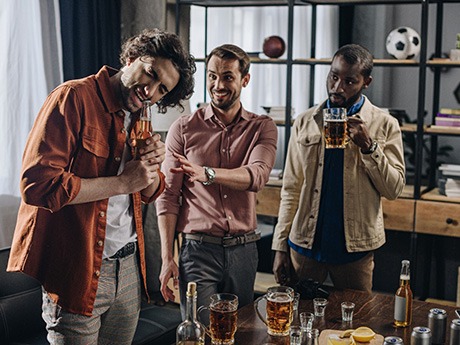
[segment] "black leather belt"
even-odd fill
[[[123,258],[132,254],[135,252],[136,244],[136,242],[130,242],[120,249],[112,256],[111,255],[110,259],[116,259]]]
[[[217,237],[199,233],[188,234],[183,234],[183,237],[188,240],[195,240],[200,242],[220,245],[224,247],[230,247],[238,245],[242,245],[248,243],[255,242],[261,238],[260,232],[252,232],[246,234],[233,236]]]

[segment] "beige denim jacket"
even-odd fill
[[[344,220],[346,247],[348,252],[373,251],[385,243],[385,236],[381,200],[381,196],[391,200],[396,198],[402,193],[405,182],[405,170],[403,146],[400,128],[396,119],[386,112],[376,107],[366,98],[363,106],[358,114],[365,123],[372,138],[378,141],[378,148],[371,154],[362,154],[359,147],[350,141],[344,153]],[[315,234],[321,194],[325,145],[321,130],[323,125],[322,112],[325,103],[305,111],[296,118],[290,138],[285,167],[278,220],[275,230],[272,247],[273,250],[288,251],[287,239],[302,247],[311,249]]]

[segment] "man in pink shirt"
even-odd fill
[[[233,293],[238,295],[240,306],[253,302],[253,286],[258,262],[256,241],[261,236],[256,232],[257,224],[255,207],[256,203],[256,194],[267,182],[275,160],[277,137],[276,126],[271,118],[254,114],[245,110],[240,101],[241,90],[248,85],[250,78],[249,70],[250,59],[242,49],[234,45],[228,44],[216,48],[208,55],[206,62],[207,71],[206,80],[211,102],[207,107],[199,109],[191,115],[181,117],[171,127],[166,140],[166,157],[161,169],[166,175],[166,189],[156,202],[162,249],[161,292],[166,300],[174,300],[174,293],[166,284],[173,278],[175,287],[179,285],[182,310],[185,304],[185,292],[188,281],[197,282],[198,305],[208,304],[210,295],[221,292]],[[178,267],[173,259],[173,243],[176,233],[182,233],[182,245]]]

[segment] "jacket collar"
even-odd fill
[[[118,112],[122,110],[122,103],[110,86],[110,78],[114,75],[119,72],[119,71],[108,66],[103,66],[98,72],[95,77],[98,89],[101,95],[106,108],[109,113],[114,113]]]

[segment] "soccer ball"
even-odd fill
[[[421,43],[419,34],[412,28],[402,26],[404,27],[399,27],[391,31],[388,35],[386,41],[386,49],[389,54],[393,57],[400,60],[405,59],[414,59],[419,55],[420,51],[420,47]]]

